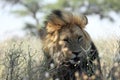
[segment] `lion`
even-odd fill
[[[86,79],[86,80],[90,79],[97,80],[102,80],[102,73],[101,69],[100,62],[99,54],[96,47],[93,42],[89,34],[85,31],[85,27],[88,23],[88,20],[86,16],[82,15],[77,15],[72,13],[68,11],[57,10],[53,10],[47,17],[45,22],[45,26],[42,32],[42,39],[43,47],[43,51],[48,63],[49,64],[53,63],[55,65],[54,70],[50,70],[49,68],[49,71],[53,71],[54,72],[50,72],[53,79],[59,78],[61,80],[76,80],[80,79],[84,80],[85,77]],[[78,73],[78,76],[75,75]]]

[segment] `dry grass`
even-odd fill
[[[49,73],[44,72],[47,70],[47,68],[42,65],[45,65],[44,58],[44,54],[43,56],[40,40],[34,37],[26,37],[28,38],[17,39],[13,39],[7,40],[5,41],[0,43],[0,80],[42,80],[44,79],[40,76],[44,76],[49,77]],[[100,53],[101,59],[102,71],[103,69],[104,77],[105,75],[106,77],[110,70],[114,65],[113,59],[115,55],[118,51],[118,48],[120,44],[118,44],[118,39],[117,37],[113,37],[108,39],[104,39],[94,40],[94,41]],[[51,79],[49,78],[49,80],[53,80]],[[10,68],[11,66],[12,68],[12,69]],[[53,66],[55,65],[50,65]],[[14,74],[9,74],[12,73]],[[41,74],[42,72],[43,74]],[[42,66],[44,67],[41,67]]]
[[[100,58],[101,56],[101,61],[107,63],[105,64],[109,65],[109,67],[111,67],[113,63],[113,59],[117,53],[118,52],[119,44],[118,43],[119,39],[118,38],[114,36],[115,37],[104,39],[102,39],[94,40],[94,42],[99,52]]]
[[[120,39],[118,37],[114,36],[112,36],[112,37],[104,39],[102,39],[94,40],[95,43],[97,48],[98,48],[99,54],[100,52],[101,61],[101,65],[103,72],[103,73],[106,78],[109,74],[111,69],[115,66],[116,62],[113,60],[117,57],[114,55],[119,54],[120,48],[120,44],[119,43]],[[120,66],[120,65],[118,66],[119,68]],[[119,73],[120,71],[120,70],[118,71]]]
[[[44,60],[44,57],[41,49],[41,45],[40,40],[34,37],[29,37],[27,38],[19,39],[15,40],[17,39],[12,39],[4,41],[5,42],[0,43],[0,56],[1,54],[0,59],[0,80],[22,80],[20,79],[24,78],[28,80],[33,80],[33,79],[37,80],[36,76],[40,76],[38,75],[31,76],[35,73],[39,73],[39,70],[42,63],[42,60]]]

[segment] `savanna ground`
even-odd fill
[[[43,80],[42,78],[43,76],[48,77],[49,77],[49,73],[46,72],[47,68],[43,66],[45,64],[44,55],[43,55],[41,46],[42,46],[40,39],[35,37],[28,37],[24,38],[12,39],[5,40],[5,41],[0,43],[0,80]],[[101,64],[104,76],[105,77],[107,77],[110,70],[114,65],[115,67],[114,63],[115,55],[118,54],[119,50],[120,43],[119,42],[120,39],[118,37],[114,36],[113,37],[105,39],[93,39],[94,43],[95,41],[96,47],[97,47],[100,54],[101,60]],[[54,64],[51,64],[51,67],[54,67]],[[52,78],[50,78],[46,80],[52,80]],[[119,73],[116,73],[116,75],[120,75]],[[104,79],[107,80],[113,80],[111,79]],[[57,79],[55,80],[60,80],[58,79]]]

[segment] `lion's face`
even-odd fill
[[[72,63],[76,63],[77,62],[81,59],[86,58],[86,56],[90,47],[90,45],[91,41],[89,37],[84,30],[80,28],[80,27],[76,25],[72,25],[71,27],[66,27],[60,30],[59,37],[59,46],[61,47],[61,51],[64,51],[62,52],[66,58],[67,59]]]

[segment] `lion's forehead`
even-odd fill
[[[63,39],[66,37],[73,38],[75,38],[81,35],[84,36],[83,32],[82,28],[81,30],[78,26],[71,26],[69,29],[68,27],[61,30],[60,34],[60,38]]]

